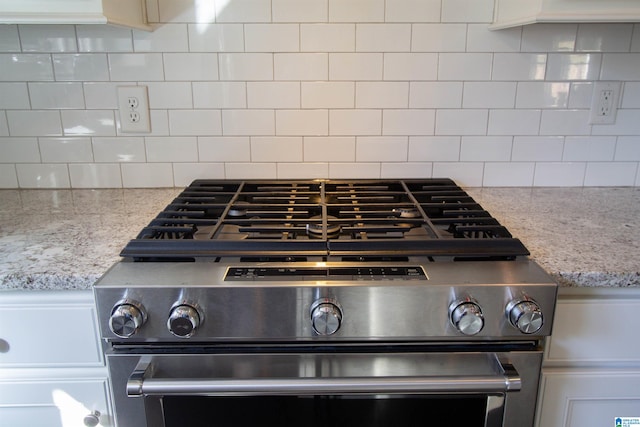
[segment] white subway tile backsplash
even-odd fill
[[[474,135],[479,136],[487,134],[488,110],[484,109],[444,109],[436,111],[435,135]]]
[[[584,186],[631,186],[635,185],[636,177],[638,166],[638,162],[589,162],[587,164],[584,182]]]
[[[437,74],[438,55],[434,53],[384,53],[383,76],[384,80],[406,80],[404,81],[415,80],[420,81],[437,80]]]
[[[562,160],[566,162],[604,161],[610,161],[614,159],[614,154],[616,151],[616,137],[608,136],[567,136],[565,140]]]
[[[380,178],[381,168],[380,163],[329,163],[329,179],[375,179]]]
[[[640,25],[636,24],[634,24],[634,29],[631,44],[631,52],[640,52],[640,28],[639,30]]]
[[[303,137],[251,137],[251,160],[254,162],[301,162],[303,159]]]
[[[33,82],[29,84],[29,91],[31,103],[31,108],[38,109],[84,109],[85,105],[83,89],[82,83],[45,83]]]
[[[448,177],[456,181],[458,185],[466,187],[480,187],[483,185],[484,163],[480,162],[434,162],[432,176],[435,177]]]
[[[7,110],[6,113],[10,136],[62,136],[62,128],[60,118],[60,113],[56,111],[28,110]]]
[[[245,33],[245,50],[248,52],[295,52],[299,51],[300,42],[299,39],[299,25],[295,24],[247,24],[244,29]]]
[[[9,134],[8,122],[7,121],[6,116],[4,113],[0,113],[0,136],[8,136]]]
[[[516,95],[516,82],[464,82],[464,96],[462,106],[464,108],[513,108],[515,103]]]
[[[442,22],[474,22],[487,23],[492,21],[493,15],[493,10],[494,2],[491,0],[476,0],[472,1],[466,0],[447,0],[442,2]]]
[[[460,149],[460,161],[503,161],[507,162],[511,160],[512,144],[512,136],[499,137],[477,136],[463,136]]]
[[[199,160],[206,162],[251,162],[251,156],[250,137],[198,137],[198,146]]]
[[[87,109],[118,109],[117,98],[117,89],[118,83],[100,82],[85,82],[83,85],[84,98]]]
[[[27,83],[19,82],[11,83],[0,82],[0,110],[13,109],[29,109],[30,107],[29,93]]]
[[[192,82],[194,108],[198,109],[225,108],[246,108],[247,104],[246,82]]]
[[[153,109],[150,110],[151,126],[151,136],[167,136],[170,134],[169,127],[169,115],[167,110],[160,110]],[[121,133],[119,125],[117,131],[119,135]],[[116,117],[119,121],[119,114],[116,114]]]
[[[523,27],[521,52],[573,52],[576,44],[577,24],[560,24],[555,23],[549,24],[526,25]]]
[[[236,81],[253,80],[273,80],[273,55],[266,53],[222,53],[218,55],[219,67],[220,80],[232,80]]]
[[[73,25],[19,25],[19,29],[22,52],[77,52],[76,33]]]
[[[569,187],[582,186],[584,179],[586,167],[586,163],[554,162],[547,163],[543,162],[536,163],[533,186],[537,186],[550,187],[569,186]]]
[[[91,142],[91,139],[87,137],[63,137],[59,138],[39,138],[39,147],[43,163],[90,163],[94,161]]]
[[[126,188],[140,188],[163,187],[174,187],[173,176],[173,171],[172,164],[168,163],[121,163],[122,185]]]
[[[33,137],[34,138],[0,138],[0,150],[2,153],[0,160],[3,163],[39,163],[41,160],[37,138]]]
[[[279,53],[274,55],[274,80],[312,81],[317,80],[319,81],[327,80],[328,76],[328,59],[329,57],[327,53]]]
[[[621,106],[623,108],[640,108],[640,82],[625,82],[622,95]],[[0,94],[2,90],[2,86],[0,84]],[[2,105],[2,101],[0,101],[0,105]]]
[[[224,135],[235,136],[270,136],[275,135],[275,112],[272,110],[222,110],[222,126]]]
[[[407,178],[410,179],[428,178],[432,176],[432,163],[424,162],[405,162],[399,163],[381,163],[381,178],[386,179],[386,178],[399,179]]]
[[[326,178],[329,174],[329,167],[328,163],[277,163],[277,179],[317,179]]]
[[[409,104],[410,108],[459,108],[462,106],[463,86],[463,82],[410,82],[410,95]]]
[[[355,157],[356,137],[303,137],[304,159],[305,162],[351,162],[355,161]]]
[[[425,109],[388,109],[383,111],[382,135],[433,135],[435,123],[435,110]]]
[[[0,52],[20,52],[21,50],[19,34],[17,25],[0,25]]]
[[[169,127],[171,136],[209,136],[222,134],[222,124],[220,110],[169,110]]]
[[[78,44],[78,52],[133,52],[133,46],[132,29],[106,25],[77,25],[76,29]]]
[[[469,52],[519,52],[521,43],[522,27],[518,27],[493,31],[489,30],[487,24],[468,24],[466,35],[467,39],[466,50]]]
[[[70,188],[70,183],[67,164],[16,164],[18,184],[22,188]]]
[[[268,163],[225,163],[225,177],[228,179],[277,179],[277,163]]]
[[[244,51],[244,30],[242,24],[188,24],[189,47],[191,52],[240,52]]]
[[[0,188],[18,188],[18,181],[17,176],[16,169],[15,165],[11,164],[0,164]]]
[[[118,164],[69,164],[70,184],[72,188],[122,188],[122,178],[120,168]]]
[[[474,81],[491,80],[492,64],[493,55],[488,53],[441,53],[439,57],[438,76],[439,80],[461,80]]]
[[[12,54],[4,53],[0,53],[0,81],[53,81],[54,77],[51,56],[48,54],[24,54],[16,53]]]
[[[604,53],[602,61],[602,69],[600,77],[603,80],[640,80],[640,54]]]
[[[65,136],[66,135],[110,136],[116,136],[116,125],[114,117],[114,111],[110,110],[62,110],[60,113]]]
[[[412,32],[410,24],[356,24],[356,51],[361,52],[409,52],[411,48]]]
[[[416,52],[464,52],[466,48],[466,24],[448,24],[434,23],[432,24],[413,24],[411,38],[411,51]]]
[[[567,82],[520,82],[517,87],[516,108],[528,108],[532,109],[541,108],[567,108],[571,84]]]
[[[552,162],[562,160],[564,145],[564,138],[560,136],[545,137],[537,136],[514,136],[512,156],[511,160],[515,162],[524,162],[533,161]]]
[[[615,161],[640,161],[640,136],[636,135],[634,136],[622,136],[618,137],[618,139],[615,150]]]
[[[148,88],[149,105],[153,108],[168,109],[189,109],[193,108],[192,91],[191,83],[187,82],[150,82],[146,84]]]
[[[300,82],[247,82],[247,98],[248,108],[270,108],[274,109],[279,108],[300,108],[301,97],[300,90]]]
[[[575,49],[578,52],[628,52],[631,44],[633,29],[633,24],[624,24],[620,23],[615,25],[607,24],[579,24]]]
[[[385,22],[439,22],[441,13],[441,0],[386,0],[385,17]]]
[[[329,22],[383,22],[385,11],[385,0],[329,0]]]
[[[301,82],[301,104],[302,108],[354,108],[355,104],[355,82],[329,82],[320,81],[316,82]]]
[[[196,179],[225,179],[224,163],[177,163],[173,165],[174,179],[174,185],[177,187],[185,187],[192,183]]]
[[[271,22],[271,0],[237,0],[229,1],[225,0],[221,1],[215,1],[216,22],[246,22],[250,23],[257,22]]]
[[[547,60],[547,54],[515,53],[495,53],[493,59],[492,79],[500,81],[516,81],[539,80],[544,80],[545,76]]]
[[[356,137],[356,162],[406,162],[409,160],[408,155],[408,137],[404,136],[394,136],[390,137],[387,136],[377,137]]]
[[[591,128],[589,125],[589,110],[543,110],[540,126],[539,135],[589,135],[591,132]]]
[[[316,109],[312,110],[275,110],[275,125],[276,135],[291,136],[303,136],[307,135],[312,136],[319,136],[328,135],[328,128],[329,124],[328,111],[324,109]]]
[[[53,54],[53,64],[56,80],[61,81],[105,81],[109,80],[109,68],[106,54]]]
[[[356,108],[407,108],[409,105],[409,82],[357,82],[355,87],[356,91],[356,96],[355,100]]]
[[[540,125],[540,120],[541,110],[527,110],[497,109],[490,111],[489,115],[488,130],[488,135],[537,135]]]
[[[218,80],[218,56],[214,53],[164,53],[163,58],[165,80],[194,81],[205,81]]]
[[[146,161],[146,157],[144,139],[140,137],[95,137],[92,140],[93,153],[95,162],[100,163],[109,163],[132,162],[142,163]]]
[[[348,110],[329,110],[329,134],[338,136],[361,135],[381,135],[382,129],[382,110],[368,110],[354,109]]]
[[[460,160],[460,152],[461,138],[457,136],[411,136],[409,139],[409,146],[408,157],[411,161],[434,162],[455,162]]]
[[[328,0],[272,0],[272,16],[273,22],[326,22],[328,18]]]
[[[146,156],[147,162],[194,162],[198,161],[198,145],[196,137],[145,137]]]
[[[483,181],[482,185],[487,186],[522,187],[532,186],[533,182],[535,167],[535,163],[490,162],[485,164]]]
[[[109,68],[110,76],[112,81],[160,81],[164,80],[164,76],[162,58],[162,54],[158,53],[116,53],[114,54],[109,54]]]
[[[351,52],[355,51],[356,39],[356,24],[318,23],[320,24],[300,24],[300,47],[302,52]]]
[[[329,80],[382,80],[383,66],[383,53],[331,53],[329,56]]]
[[[601,54],[549,54],[548,59],[546,80],[592,80],[597,79],[599,74],[602,60]]]
[[[591,99],[593,91],[593,83],[589,82],[572,82],[571,85],[568,106],[568,108],[573,109],[578,109],[583,108],[590,109],[591,103]]]
[[[622,109],[617,111],[616,123],[612,125],[592,125],[592,135],[610,135],[633,136],[640,135],[640,120],[638,120],[638,110],[626,109]]]

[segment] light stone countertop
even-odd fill
[[[35,190],[0,190],[0,290],[59,290],[90,289],[95,280],[119,259],[119,253],[128,240],[132,238],[183,189],[166,189]],[[469,194],[523,242],[535,260],[565,287],[640,287],[640,196],[640,188],[468,188]]]

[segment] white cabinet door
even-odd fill
[[[604,371],[568,369],[569,370],[548,370],[544,372],[542,382],[542,396],[538,410],[538,427],[615,427],[614,421],[615,417],[640,417],[640,370],[630,370]]]
[[[107,23],[149,30],[147,23],[145,0],[0,0],[0,23],[29,24],[107,24]]]
[[[84,426],[83,419],[97,410],[100,414],[100,426],[113,426],[111,411],[108,405],[108,386],[106,378],[91,380],[60,380],[38,381],[20,380],[0,381],[0,424],[4,427],[34,427],[38,426],[55,427],[77,427]]]

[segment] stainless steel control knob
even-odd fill
[[[475,335],[481,331],[484,326],[484,318],[480,306],[476,303],[472,301],[465,301],[461,302],[454,302],[450,307],[450,321],[456,328],[460,332],[466,335]]]
[[[175,336],[181,338],[187,338],[192,337],[201,322],[201,315],[195,307],[187,304],[180,304],[173,307],[167,322],[167,326],[170,332]]]
[[[544,322],[543,315],[540,308],[536,302],[532,300],[517,300],[507,304],[507,315],[510,323],[524,334],[532,334],[540,330]]]
[[[146,313],[143,307],[138,303],[130,301],[126,301],[117,304],[113,309],[109,321],[109,329],[116,335],[123,338],[128,338],[135,334],[144,323],[146,320]]]
[[[341,325],[343,316],[342,311],[339,305],[336,301],[329,299],[321,299],[316,301],[312,304],[310,312],[311,316],[311,321],[313,329],[318,335],[331,335],[337,332]]]
[[[94,427],[99,425],[100,421],[100,416],[101,416],[100,412],[96,410],[89,414],[85,416],[83,420],[83,424],[87,427]]]

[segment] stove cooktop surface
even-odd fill
[[[390,180],[252,180],[240,181],[203,179],[195,181],[187,187],[122,250],[121,256],[138,261],[190,261],[223,257],[240,257],[250,261],[306,261],[310,257],[338,258],[343,261],[391,261],[410,256],[446,257],[456,259],[512,259],[529,254],[525,246],[451,179]]]

